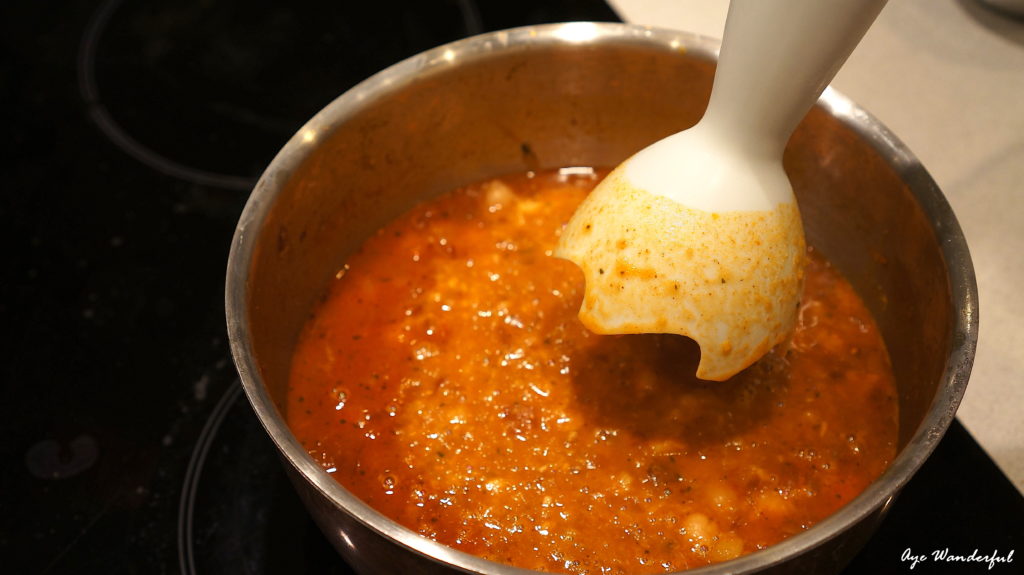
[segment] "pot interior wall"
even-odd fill
[[[707,103],[715,67],[710,56],[635,45],[560,45],[479,56],[474,62],[430,68],[409,83],[382,89],[384,97],[369,105],[360,104],[328,133],[318,134],[310,155],[291,173],[267,173],[266,182],[283,182],[257,240],[249,279],[252,340],[263,378],[280,409],[283,405],[291,352],[300,330],[324,292],[327,282],[364,238],[418,201],[490,175],[568,166],[613,166],[650,142],[695,124]],[[947,275],[933,232],[916,199],[884,156],[852,129],[818,108],[799,126],[784,158],[801,206],[809,240],[847,275],[876,316],[890,350],[901,394],[901,448],[928,410],[945,365],[950,336],[951,306]]]

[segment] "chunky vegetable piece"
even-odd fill
[[[599,176],[575,170],[516,176],[474,185],[421,205],[379,231],[349,260],[305,329],[295,353],[287,406],[287,420],[306,448],[341,483],[376,509],[422,534],[468,552],[521,567],[567,573],[655,573],[705,565],[755,551],[804,530],[850,501],[881,473],[896,452],[897,398],[886,351],[871,317],[848,283],[811,250],[796,333],[757,363],[727,382],[703,382],[692,377],[700,353],[694,342],[677,335],[598,336],[587,331],[577,318],[584,285],[578,268],[551,255],[561,228]]]

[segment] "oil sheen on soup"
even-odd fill
[[[797,329],[789,341],[728,382],[703,382],[693,377],[699,352],[694,342],[676,335],[599,336],[587,331],[576,318],[583,291],[583,276],[573,264],[551,256],[561,228],[603,173],[577,169],[524,174],[478,183],[419,205],[369,238],[338,272],[324,300],[307,323],[294,355],[287,401],[287,421],[310,454],[344,486],[377,510],[423,535],[472,554],[525,568],[568,573],[659,573],[706,565],[753,552],[803,531],[849,502],[880,474],[894,456],[897,433],[897,396],[888,357],[876,325],[850,285],[818,254],[811,249]]]

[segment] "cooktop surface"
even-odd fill
[[[0,9],[0,101],[5,120],[4,189],[0,200],[9,250],[0,284],[0,323],[4,324],[3,400],[0,548],[5,573],[350,573],[305,512],[286,480],[273,448],[240,391],[224,332],[223,281],[231,236],[249,190],[278,149],[314,113],[358,81],[412,54],[471,34],[528,24],[573,20],[616,20],[615,14],[600,0],[494,2],[486,0],[379,0],[375,2],[333,2],[73,0],[65,3],[7,2]],[[914,573],[1021,573],[1024,556],[992,564],[937,561],[932,553],[996,555],[1024,552],[1024,500],[961,426],[956,422],[933,456],[896,501],[878,533],[845,571],[850,574],[910,571],[913,554],[929,557],[914,566]]]

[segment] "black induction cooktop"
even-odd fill
[[[3,186],[0,203],[7,254],[0,277],[0,322],[4,329],[0,449],[0,573],[351,573],[311,522],[288,484],[273,449],[239,390],[224,329],[223,280],[232,231],[253,183],[282,144],[321,107],[366,76],[419,51],[479,32],[529,24],[573,20],[616,20],[602,0],[377,0],[373,2],[232,0],[71,0],[5,2],[0,9],[0,107],[4,120]],[[1024,499],[957,422],[937,450],[904,491],[875,537],[847,569],[846,573],[1021,573],[1024,566]],[[947,548],[950,555],[995,555],[1013,562],[941,562],[932,558]],[[912,570],[909,555],[927,555]]]

